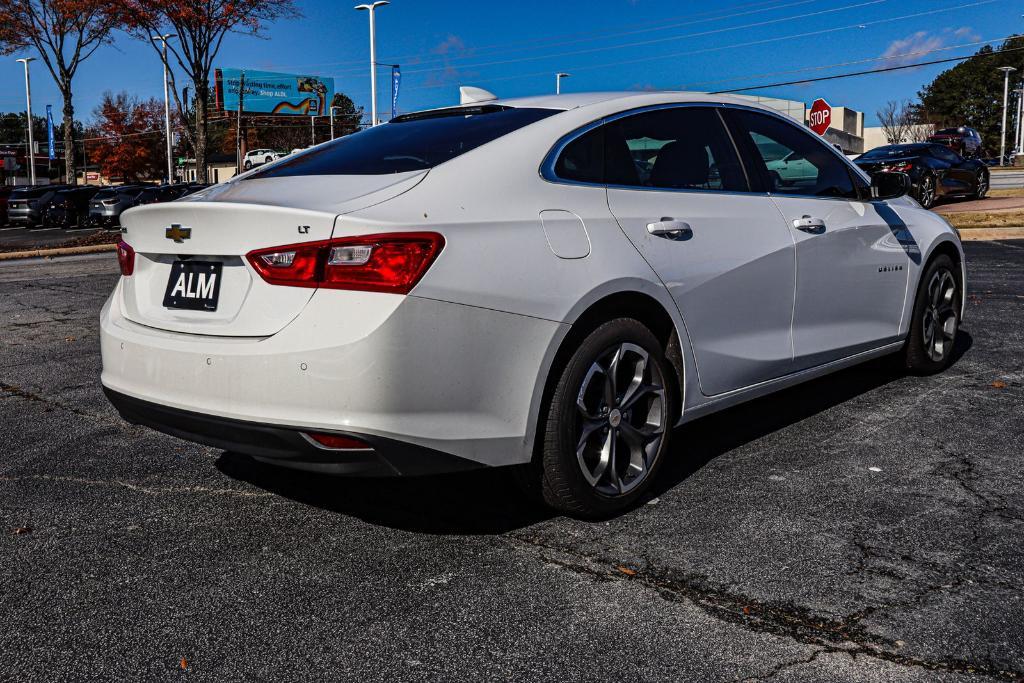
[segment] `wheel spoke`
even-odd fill
[[[632,404],[633,400],[633,395],[644,385],[643,380],[646,373],[648,361],[648,355],[642,349],[636,348],[635,351],[638,355],[638,359],[633,368],[633,376],[630,378],[629,383],[623,393],[620,403],[623,410],[626,410],[628,404]],[[620,350],[621,354],[625,349],[625,344]]]
[[[577,447],[577,455],[581,456],[588,442],[593,434],[599,430],[607,426],[607,421],[602,419],[590,420],[585,421]]]
[[[604,376],[607,372],[595,361],[588,370],[578,394],[576,404],[578,410],[585,420],[598,420],[602,417],[599,415],[600,405],[594,409],[589,408],[586,404],[587,395],[595,375],[600,374]]]
[[[950,341],[954,340],[956,332],[956,315],[951,315],[946,318],[941,327],[942,333],[945,339]]]
[[[617,464],[616,460],[617,454],[617,430],[613,429],[609,431],[607,469],[609,482],[617,495],[622,492],[622,483],[617,470]]]
[[[655,394],[660,397],[664,397],[664,389],[659,386],[651,384],[640,384],[633,392],[623,399],[620,408],[624,411],[631,409],[641,398],[650,394]]]

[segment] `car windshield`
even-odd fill
[[[861,160],[884,159],[897,157],[916,156],[920,155],[926,151],[926,145],[920,144],[910,144],[908,145],[893,145],[876,148],[858,157],[858,161]]]
[[[253,179],[292,176],[331,175],[380,175],[428,169],[445,162],[484,144],[556,113],[558,109],[514,108],[497,105],[450,108],[400,116],[387,123],[324,144],[247,177]]]
[[[11,199],[15,199],[38,198],[56,189],[50,186],[39,186],[37,187],[18,188],[11,193]]]

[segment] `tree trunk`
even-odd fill
[[[195,151],[197,182],[202,183],[208,183],[207,162],[207,111],[209,92],[205,77],[195,84],[196,90],[195,101],[196,117],[195,140]]]
[[[73,185],[77,185],[77,176],[75,167],[74,148],[74,111],[72,100],[71,85],[69,81],[61,89],[63,100],[63,135],[66,183]]]

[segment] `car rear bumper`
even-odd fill
[[[262,461],[300,469],[354,476],[412,476],[453,472],[479,468],[480,464],[418,446],[376,436],[345,434],[359,439],[371,447],[366,449],[330,449],[318,447],[299,430],[191,412],[137,399],[104,387],[106,396],[126,421],[151,428],[176,437],[229,451],[250,455]]]
[[[551,321],[416,297],[319,289],[301,313],[281,331],[269,337],[251,338],[183,334],[154,329],[126,320],[120,311],[121,284],[101,311],[102,383],[107,390],[136,400],[213,419],[221,418],[289,432],[320,431],[352,434],[365,441],[398,442],[426,454],[436,453],[491,467],[530,460],[544,370],[565,327]],[[259,455],[232,438],[231,442],[210,444]],[[178,434],[208,444],[203,432],[187,429]],[[161,430],[162,420],[139,421]]]

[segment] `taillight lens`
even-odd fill
[[[298,244],[253,251],[247,255],[248,261],[266,282],[276,285],[369,291],[406,294],[417,284],[445,245],[441,234],[424,232],[372,235]]]
[[[913,164],[909,162],[903,162],[892,165],[885,169],[889,172],[908,172],[913,169]]]
[[[122,276],[132,276],[134,269],[135,253],[132,247],[122,240],[117,245],[117,256]]]

